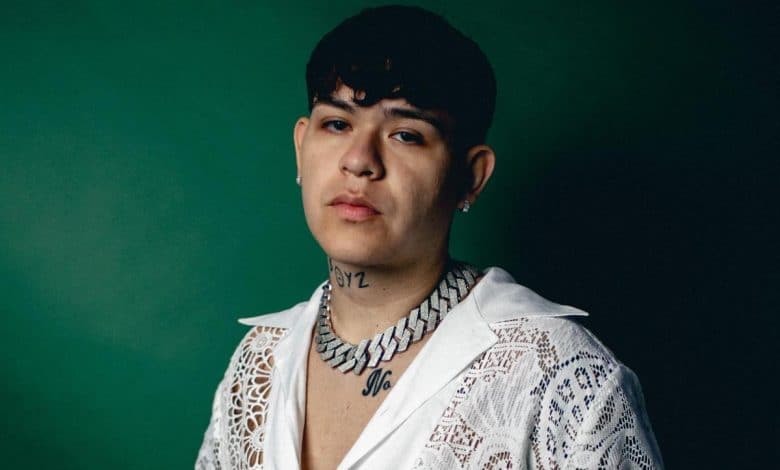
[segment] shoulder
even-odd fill
[[[515,345],[527,343],[528,351],[532,351],[540,357],[544,362],[539,364],[549,373],[548,367],[559,369],[579,363],[593,361],[604,364],[610,372],[619,363],[614,353],[586,328],[572,319],[568,318],[528,316],[491,323],[489,328],[499,337],[495,347],[506,347],[508,342]]]
[[[295,324],[308,302],[302,302],[284,310],[252,317],[239,318],[239,323],[250,327],[238,344],[230,360],[229,371],[236,373],[244,373],[249,369],[262,373],[269,374],[272,367],[274,353],[277,346]]]
[[[639,383],[633,372],[619,361],[611,350],[586,328],[576,321],[576,317],[588,314],[574,307],[556,303],[515,282],[509,274],[499,268],[492,268],[485,273],[483,289],[475,289],[475,299],[480,313],[498,339],[484,355],[482,362],[492,366],[499,364],[509,380],[533,377],[532,381],[526,383],[529,392],[544,407],[562,408],[565,403],[581,410],[588,409],[610,396],[627,395],[628,401],[642,403]]]
[[[500,268],[493,267],[486,270],[482,279],[473,292],[475,305],[481,316],[499,338],[496,347],[505,348],[508,341],[518,345],[528,342],[536,344],[535,348],[543,348],[550,355],[549,359],[555,362],[577,352],[582,352],[588,355],[599,355],[613,359],[612,353],[592,334],[573,319],[589,315],[584,310],[549,300],[532,290],[517,283],[509,273]]]
[[[574,319],[589,315],[581,309],[549,300],[530,289],[517,283],[510,274],[500,268],[491,268],[486,271],[480,287],[474,291],[476,305],[480,313],[498,339],[492,350],[508,350],[519,348],[535,357],[539,368],[545,373],[554,375],[558,371],[588,363],[599,364],[605,374],[610,374],[616,370],[619,363],[612,352],[593,334]]]
[[[289,331],[294,329],[303,316],[306,309],[318,306],[322,287],[325,283],[323,282],[314,290],[309,299],[298,303],[286,309],[276,312],[250,317],[239,318],[238,322],[244,325],[252,327],[245,335],[234,354],[233,361],[241,358],[241,351],[248,349],[270,355],[276,345]]]
[[[650,468],[662,466],[657,446],[646,413],[640,384],[634,373],[617,359],[611,350],[586,328],[571,318],[587,314],[576,308],[555,303],[518,284],[506,272],[487,272],[485,278],[489,281],[482,293],[475,290],[478,309],[498,339],[474,365],[469,376],[475,392],[489,393],[496,403],[504,403],[497,416],[512,416],[518,402],[532,407],[529,436],[534,458],[540,467],[577,463],[576,468],[594,468],[599,461],[610,462],[609,469],[629,462],[628,468]],[[524,414],[515,425],[524,427]]]
[[[211,420],[195,468],[208,468],[216,462],[254,462],[262,460],[262,448],[275,354],[279,343],[285,337],[307,303],[303,302],[282,311],[238,320],[243,324],[251,327],[237,345],[215,396]],[[243,445],[242,442],[252,442],[251,446]]]

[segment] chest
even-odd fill
[[[364,370],[360,376],[351,372],[344,374],[331,367],[319,357],[313,347],[309,351],[307,362],[306,409],[302,453],[302,465],[305,470],[335,469],[357,440],[379,407],[390,393],[400,377],[406,370],[423,345],[423,341],[415,344],[403,353],[395,356],[391,361],[380,363],[380,367]]]

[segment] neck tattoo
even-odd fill
[[[478,273],[475,267],[459,262],[453,262],[429,297],[396,324],[370,338],[362,340],[356,345],[344,341],[333,331],[330,316],[331,310],[330,303],[332,287],[329,281],[323,287],[316,330],[316,350],[322,359],[345,374],[351,370],[359,376],[366,368],[376,369],[381,361],[390,361],[396,353],[405,351],[411,343],[417,343],[424,335],[433,331],[441,322],[450,310],[464,298],[475,284]],[[386,377],[391,371],[387,371],[379,380],[381,388],[386,382],[389,389],[389,381],[385,382]],[[370,383],[365,390],[374,390]],[[374,377],[375,370],[370,377]]]
[[[354,272],[344,269],[333,263],[332,259],[328,257],[329,272],[333,274],[337,285],[342,288],[347,288],[354,287],[360,289],[371,287],[365,278],[365,271],[360,271]]]

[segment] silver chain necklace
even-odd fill
[[[316,350],[322,359],[332,367],[344,373],[353,370],[356,375],[360,375],[365,368],[376,368],[380,361],[390,361],[396,353],[405,351],[410,344],[418,342],[424,335],[434,330],[441,322],[449,311],[463,299],[474,285],[478,276],[476,268],[467,264],[455,262],[426,300],[394,325],[377,334],[371,339],[364,339],[356,345],[347,342],[338,337],[332,328],[330,317],[330,303],[332,287],[329,281],[325,284],[320,302],[316,338]]]

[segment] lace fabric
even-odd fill
[[[263,445],[265,438],[265,424],[271,387],[271,372],[273,368],[273,349],[286,332],[283,328],[258,326],[252,329],[244,338],[233,355],[225,375],[217,389],[212,408],[212,416],[194,467],[199,470],[219,470],[223,468],[222,462],[229,462],[229,469],[263,469]]]
[[[461,385],[430,436],[415,464],[416,469],[446,468],[493,469],[515,468],[542,469],[604,469],[631,468],[646,469],[661,468],[660,456],[649,428],[638,382],[630,370],[616,362],[608,352],[598,353],[598,348],[589,347],[563,355],[556,345],[561,338],[550,338],[562,332],[531,326],[527,317],[491,325],[500,341],[482,355],[463,377]]]
[[[418,408],[412,408],[397,425],[385,418],[383,426],[368,426],[363,436],[377,443],[362,447],[346,457],[342,468],[491,469],[662,469],[662,460],[647,417],[640,386],[633,372],[616,360],[613,354],[584,328],[567,317],[578,312],[574,308],[553,304],[518,284],[504,271],[491,267],[457,315],[448,317],[449,327],[437,330],[428,346],[437,344],[439,355],[421,356],[414,382],[398,383],[391,392],[401,397],[414,397],[448,360],[450,352],[469,349],[469,355],[441,388],[431,388]],[[211,419],[196,462],[196,469],[232,469],[295,468],[302,424],[285,421],[281,401],[301,410],[302,395],[293,400],[276,400],[271,410],[270,393],[275,380],[298,381],[305,380],[299,367],[294,366],[305,352],[288,346],[305,344],[317,315],[318,295],[316,291],[308,302],[276,314],[248,320],[253,327],[238,346],[215,396]],[[268,426],[273,426],[274,455],[264,455]],[[490,341],[484,343],[467,341],[475,330]],[[409,401],[403,398],[385,416],[393,416]],[[291,363],[293,367],[274,369],[274,350],[280,362]],[[275,348],[284,337],[284,348]]]

